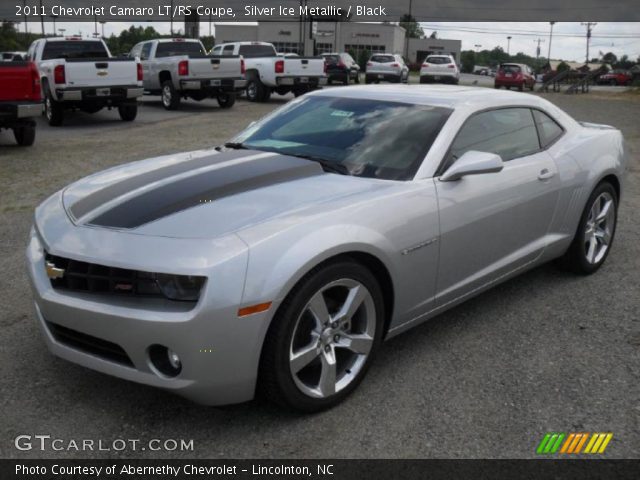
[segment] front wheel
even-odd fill
[[[261,392],[269,399],[283,406],[306,412],[314,412],[329,408],[340,402],[353,391],[362,380],[381,342],[383,330],[384,306],[381,289],[376,279],[368,269],[350,260],[344,260],[314,270],[304,277],[282,303],[266,337],[261,360],[259,384]]]
[[[22,125],[24,126],[17,127],[13,129],[14,136],[16,141],[19,146],[32,146],[35,140],[36,129],[35,125]]]
[[[176,90],[171,80],[168,80],[162,83],[162,101],[163,107],[167,110],[174,110],[178,109],[181,101],[181,98],[179,94]]]
[[[220,107],[226,109],[231,108],[235,103],[236,97],[235,93],[229,92],[222,92],[217,95],[217,101]]]
[[[586,275],[593,273],[601,267],[608,255],[614,238],[617,218],[618,197],[615,190],[609,182],[603,182],[591,194],[581,217],[577,232],[571,245],[561,260],[561,265],[573,272]]]
[[[118,110],[121,120],[129,122],[134,120],[137,116],[138,108],[137,104],[126,104],[118,106]]]

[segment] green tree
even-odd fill
[[[613,65],[618,61],[617,57],[613,52],[609,52],[602,56],[602,62],[604,63]]]
[[[559,63],[556,70],[558,74],[559,73],[571,69],[569,65],[565,62],[563,61]]]
[[[420,38],[424,37],[424,31],[416,20],[411,14],[405,14],[400,18],[399,25],[405,29],[407,38]]]
[[[372,53],[368,50],[361,50],[358,55],[357,62],[360,67],[361,72],[367,71],[366,70],[366,65]]]
[[[460,57],[462,71],[465,73],[472,73],[476,63],[475,54],[472,50],[461,51],[461,59]]]

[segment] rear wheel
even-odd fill
[[[254,102],[264,102],[268,100],[270,96],[270,90],[264,86],[264,85],[256,75],[249,78],[246,88],[246,95],[248,100]]]
[[[356,73],[356,74],[354,78],[356,84],[360,84],[360,77],[359,73]]]
[[[14,136],[16,141],[19,146],[32,146],[35,140],[36,129],[35,125],[22,125],[24,126],[17,127],[13,129]]]
[[[163,107],[167,110],[175,110],[179,108],[181,100],[179,93],[175,89],[171,80],[168,80],[162,83],[162,101]]]
[[[363,378],[381,342],[384,316],[384,304],[379,284],[370,271],[361,265],[348,259],[315,270],[306,275],[284,301],[270,327],[264,344],[260,367],[259,383],[261,392],[269,399],[284,406],[306,412],[312,412],[330,408],[341,401],[354,390]]]
[[[217,97],[217,101],[220,107],[226,109],[231,108],[235,104],[236,98],[235,93],[231,92],[220,92]]]
[[[616,191],[610,183],[602,182],[591,194],[584,210],[573,242],[561,260],[562,266],[576,273],[583,274],[591,274],[598,270],[607,258],[614,238],[617,218],[617,211],[618,201]]]
[[[123,104],[118,107],[118,110],[121,120],[129,122],[134,120],[137,116],[138,108],[137,104]]]
[[[50,93],[45,94],[45,116],[50,126],[59,126],[63,124],[64,118],[64,109],[63,105],[52,98]]]

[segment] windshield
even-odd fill
[[[205,55],[205,53],[200,42],[159,42],[156,51],[156,58],[165,57],[187,55]]]
[[[45,44],[42,56],[42,60],[47,60],[61,58],[69,59],[78,58],[109,58],[108,53],[101,41],[78,41],[70,40],[68,41],[52,41]]]
[[[395,180],[408,180],[412,178],[451,112],[445,108],[375,100],[318,96],[301,98],[284,106],[240,134],[231,142],[235,145],[254,150],[268,151],[309,158],[324,164],[329,169],[356,176]]]

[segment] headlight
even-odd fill
[[[171,300],[188,301],[198,301],[202,287],[205,281],[205,277],[180,275],[162,274],[155,274],[156,283],[164,295]]]

